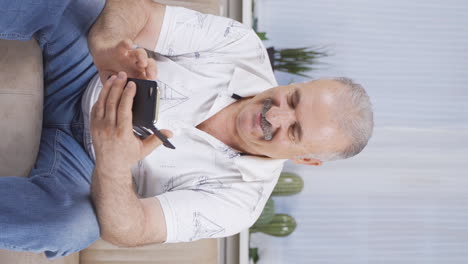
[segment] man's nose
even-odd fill
[[[266,117],[267,121],[271,124],[274,129],[278,128],[282,126],[286,127],[294,123],[295,116],[294,114],[294,110],[287,107],[282,108],[276,106],[272,106],[270,110],[266,113]]]

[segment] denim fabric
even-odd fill
[[[0,38],[14,40],[28,40],[33,37],[37,39],[43,53],[45,95],[44,100],[44,118],[40,147],[36,163],[28,178],[20,177],[0,177],[0,248],[10,250],[44,252],[48,258],[63,256],[84,249],[99,238],[99,227],[90,197],[90,185],[94,164],[83,148],[83,123],[81,113],[81,97],[89,81],[97,72],[87,46],[87,32],[104,7],[105,0],[0,0]]]

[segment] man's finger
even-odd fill
[[[143,157],[139,157],[142,158],[143,158],[151,153],[154,149],[163,144],[163,143],[158,137],[154,135],[151,135],[142,141],[143,145]],[[162,134],[164,134],[167,138],[171,138],[173,135],[173,134],[170,130],[162,129],[164,130],[160,130]]]
[[[105,81],[102,89],[98,97],[98,99],[94,105],[92,111],[92,116],[96,119],[100,119],[104,118],[105,114],[105,103],[107,100],[108,95],[113,82],[114,82],[117,77],[116,75],[113,75]]]
[[[119,105],[122,94],[123,89],[127,80],[127,76],[125,72],[119,72],[118,76],[113,83],[106,101],[105,110],[106,111],[105,116],[105,120],[112,124],[115,124],[117,117],[117,109]]]
[[[132,123],[132,112],[133,100],[136,93],[136,84],[132,81],[130,81],[125,88],[122,95],[119,106],[118,110],[117,119],[117,126],[122,129],[129,129],[131,130],[133,126]]]
[[[157,65],[155,60],[153,59],[148,59],[148,64],[146,68],[146,76],[149,80],[153,80],[157,79]]]
[[[137,48],[132,52],[138,71],[145,71],[143,70],[147,67],[148,61],[148,57],[146,51],[142,48]]]
[[[104,70],[103,70],[99,72],[100,80],[103,85],[107,82],[106,81],[110,79],[112,75],[117,75],[117,73],[112,71]]]
[[[130,39],[127,39],[123,40],[117,44],[117,49],[120,53],[125,55],[127,54],[129,50],[131,50],[133,45],[133,41]]]

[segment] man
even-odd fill
[[[0,37],[19,39],[37,38],[44,54],[45,81],[44,126],[38,160],[29,178],[7,177],[0,178],[0,195],[13,203],[0,203],[0,225],[5,232],[0,233],[0,248],[45,252],[49,258],[66,255],[85,248],[101,236],[112,243],[123,246],[135,246],[151,243],[169,243],[232,235],[250,226],[258,218],[277,180],[285,159],[301,164],[319,165],[324,161],[350,157],[360,152],[366,144],[372,132],[372,113],[367,95],[360,86],[345,78],[325,79],[286,86],[277,86],[262,43],[251,30],[232,20],[142,0],[138,1],[108,1],[100,17],[95,21],[104,5],[103,1],[40,1],[36,7],[22,7],[14,3],[2,3],[6,10],[0,28]],[[159,126],[177,148],[173,150],[158,146],[162,143],[153,135],[141,141],[132,132],[131,107],[136,88],[133,82],[126,83],[127,76],[157,79],[162,91]],[[155,63],[142,49],[133,49],[134,43],[161,54]],[[95,22],[89,34],[89,45],[98,73],[92,63],[86,42],[86,33]],[[91,181],[93,199],[97,218],[89,199]],[[21,14],[17,21],[11,16]]]

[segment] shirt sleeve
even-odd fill
[[[159,200],[165,216],[167,231],[167,240],[163,243],[189,242],[205,238],[216,238],[234,235],[251,226],[259,216],[266,200],[262,199],[257,201],[258,208],[251,210],[246,204],[236,200],[237,205],[226,201],[225,198],[231,196],[228,194],[214,194],[209,192],[189,190],[176,190],[178,191],[167,192],[156,196]]]
[[[166,56],[175,56],[198,52],[215,51],[221,49],[226,46],[239,40],[252,31],[249,27],[229,18],[217,16],[209,14],[205,14],[192,10],[180,7],[167,6],[159,38],[155,48],[156,52]]]

